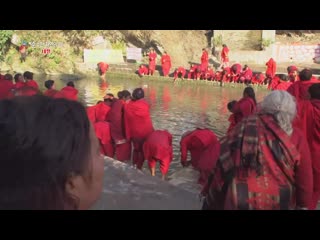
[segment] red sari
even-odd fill
[[[276,62],[272,59],[274,58],[270,58],[268,62],[266,64],[267,67],[266,74],[267,77],[272,78],[275,76],[276,70]]]
[[[251,97],[245,97],[241,99],[234,105],[233,111],[235,115],[235,122],[236,124],[242,121],[242,119],[247,117],[252,114],[256,111],[256,104]]]
[[[313,199],[311,209],[315,209],[320,198],[320,150],[319,152],[320,146],[320,100],[316,99],[313,99],[309,101],[301,101],[299,109],[300,109],[301,123],[302,130],[309,143],[310,150],[312,162],[313,174],[314,190]]]
[[[54,98],[64,98],[70,100],[77,101],[78,99],[78,90],[73,87],[69,86],[65,86],[67,87],[62,88],[59,92],[55,94]]]
[[[9,98],[12,93],[13,87],[14,89],[14,83],[13,85],[12,81],[6,80],[0,80],[0,100],[4,99]]]
[[[49,89],[45,91],[44,94],[46,96],[50,97],[54,97],[55,95],[58,91],[54,89]]]
[[[214,167],[215,163],[218,158],[220,151],[220,144],[215,134],[211,130],[207,129],[197,129],[193,131],[186,134],[182,137],[180,142],[181,162],[187,162],[187,154],[189,150],[191,154],[191,165],[200,172],[200,177],[198,183],[203,185],[206,181],[210,171]]]
[[[208,53],[207,51],[203,51],[201,58],[201,66],[200,64],[201,68],[201,72],[207,71],[206,70],[208,66],[209,60]]]
[[[216,165],[212,171],[207,184],[203,190],[206,199],[203,208],[217,210],[271,210],[294,209],[297,205],[301,207],[308,207],[312,198],[312,171],[309,160],[302,158],[303,153],[298,150],[306,146],[306,140],[299,136],[295,138],[304,141],[297,149],[291,137],[288,136],[278,125],[271,115],[253,115],[238,125],[233,132],[221,141],[221,153]]]
[[[126,104],[124,110],[124,117],[126,136],[127,140],[132,140],[134,149],[133,158],[133,164],[137,166],[138,169],[142,169],[144,161],[143,148],[143,144],[148,135],[152,133],[154,130],[150,113],[149,105],[144,99],[140,99],[135,101],[131,101]]]
[[[156,61],[157,55],[154,51],[153,53],[149,53],[149,75],[153,75],[156,67]]]
[[[293,84],[289,81],[281,81],[281,79],[277,85],[273,87],[273,90],[283,90],[285,91]]]
[[[36,89],[36,90],[40,90],[39,89],[38,83],[34,80],[28,80],[25,82],[25,86],[32,87]]]
[[[163,76],[167,77],[169,74],[171,66],[171,59],[169,55],[167,54],[163,55],[161,58],[161,62],[163,74]]]
[[[162,175],[166,175],[169,169],[169,167],[173,157],[172,142],[172,135],[167,131],[159,130],[155,130],[157,131],[154,131],[149,135],[144,143],[143,148],[144,155],[146,160],[148,160],[148,164],[150,168],[155,168],[157,160],[160,164],[160,168]]]
[[[94,122],[94,127],[96,135],[100,143],[100,150],[103,155],[104,153],[104,155],[112,158],[114,154],[114,150],[113,145],[111,140],[110,127],[108,122],[103,121],[99,121],[95,123]]]
[[[111,106],[111,109],[107,117],[107,120],[110,124],[111,136],[113,141],[115,145],[115,155],[117,160],[122,161],[130,161],[131,159],[131,141],[127,140],[125,135],[124,114],[124,108],[125,102],[121,100],[115,99],[114,100]]]

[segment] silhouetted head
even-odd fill
[[[73,81],[69,81],[67,84],[67,86],[73,87],[74,89],[75,86]]]
[[[138,100],[144,98],[144,90],[141,88],[138,88],[134,89],[134,90],[132,94],[132,99],[134,100]]]
[[[253,88],[251,87],[247,87],[244,89],[243,96],[244,97],[249,97],[254,100],[255,104],[256,102],[255,93]]]
[[[13,76],[10,74],[5,74],[4,76],[4,80],[12,81],[13,80]]]
[[[288,74],[292,73],[293,72],[298,71],[298,68],[295,66],[288,66],[287,69]]]
[[[54,85],[54,81],[52,80],[48,80],[44,82],[46,83],[44,84],[47,89],[52,89]]]
[[[288,81],[289,80],[287,75],[285,74],[279,74],[278,76],[281,81]]]
[[[231,112],[233,112],[234,105],[238,102],[234,100],[230,102],[227,104],[228,111],[229,110]]]
[[[222,44],[222,47],[227,47],[227,45],[226,44]]]
[[[123,97],[126,101],[127,100],[131,98],[131,93],[127,90],[125,90],[121,91],[123,92]]]
[[[243,70],[247,70],[248,69],[248,65],[244,65]]]
[[[320,100],[320,83],[314,83],[316,84],[312,84],[309,88],[308,91],[310,95],[311,99],[316,99]]]
[[[97,101],[96,105],[104,102],[100,100],[98,101]]]
[[[24,79],[21,73],[17,73],[16,75],[15,73],[14,79],[16,83],[19,82],[23,82],[24,80]]]
[[[231,68],[232,72],[235,73],[236,73],[238,68],[237,69],[237,65],[233,65]]]
[[[107,93],[105,97],[105,99],[113,99],[114,97],[115,96],[111,93]]]
[[[25,71],[27,72],[24,72],[23,76],[25,80],[33,80],[33,73],[29,71]]]
[[[309,69],[306,68],[302,70],[299,74],[300,81],[307,81],[311,80],[312,76],[312,71]]]
[[[87,117],[85,108],[78,102],[64,99],[55,99],[43,96],[34,96],[32,97],[17,97],[11,100],[0,101],[0,161],[1,165],[0,172],[0,209],[27,209],[31,210],[54,209],[88,209],[98,198],[102,190],[104,165],[101,157],[99,144]]]
[[[122,99],[123,97],[123,91],[119,91],[117,94],[118,99]]]

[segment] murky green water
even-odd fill
[[[77,89],[79,90],[79,100],[86,105],[92,105],[103,98],[106,92],[110,92],[116,95],[119,90],[127,89],[131,92],[135,87],[144,87],[146,98],[151,106],[151,113],[153,122],[155,129],[167,129],[173,136],[174,160],[170,167],[170,173],[177,169],[181,168],[179,156],[179,144],[181,136],[185,131],[194,129],[198,123],[204,124],[215,132],[219,138],[224,135],[229,125],[228,119],[229,115],[227,104],[230,100],[236,100],[241,98],[243,90],[243,86],[237,86],[233,88],[214,86],[209,83],[205,84],[190,83],[182,82],[173,84],[171,79],[167,81],[161,80],[140,79],[120,78],[107,78],[107,82],[103,82],[98,78],[83,79],[74,81]],[[44,89],[44,81],[50,78],[56,82],[56,89],[60,89],[65,86],[67,81],[60,80],[58,76],[45,77],[41,76],[34,76],[43,91]],[[269,92],[260,88],[256,88],[256,92],[257,100],[259,101]],[[147,167],[146,162],[143,166]]]

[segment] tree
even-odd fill
[[[11,39],[14,32],[13,30],[0,30],[0,62],[4,61],[6,52],[9,50]]]

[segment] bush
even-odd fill
[[[4,61],[4,58],[6,53],[9,49],[11,41],[12,36],[14,32],[13,30],[1,30],[0,33],[0,61]]]

